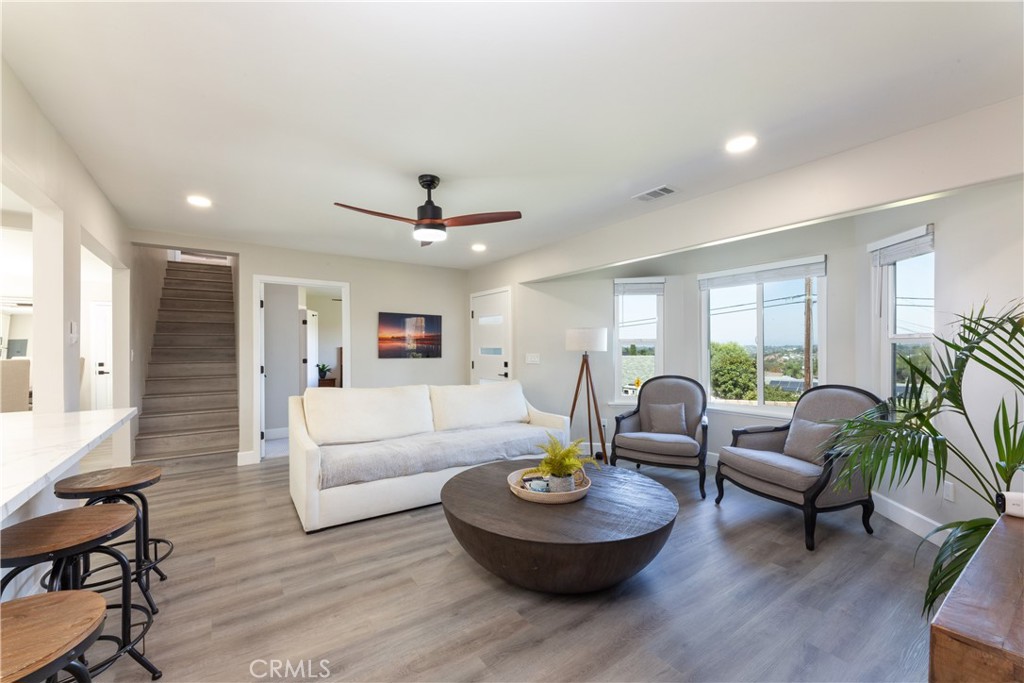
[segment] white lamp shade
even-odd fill
[[[566,350],[571,351],[594,352],[605,352],[608,348],[608,328],[600,327],[602,328],[569,328],[566,332]]]

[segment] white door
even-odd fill
[[[112,394],[112,307],[110,302],[92,302],[91,309],[90,332],[90,343],[91,363],[92,409],[108,409],[113,407]]]
[[[306,338],[306,356],[307,360],[306,371],[306,381],[305,385],[309,387],[317,387],[319,378],[317,366],[320,362],[319,357],[319,317],[317,311],[307,310],[305,330]]]
[[[511,290],[506,288],[471,295],[471,369],[470,380],[472,384],[506,381],[513,375],[512,370]]]

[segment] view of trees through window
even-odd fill
[[[617,310],[618,340],[620,356],[620,392],[624,395],[632,395],[644,381],[659,373],[656,353],[658,330],[658,296],[654,294],[627,294],[617,297],[618,312]]]
[[[817,307],[817,278],[810,277],[756,284],[714,288],[709,291],[709,348],[711,396],[718,400],[757,404],[760,391],[764,404],[792,404],[804,390],[817,384],[818,372]],[[758,334],[758,309],[762,312],[762,333]],[[762,372],[758,374],[759,356],[761,360]]]
[[[891,391],[893,396],[901,396],[905,391],[909,372],[907,358],[918,368],[929,368],[932,348],[932,335],[934,331],[934,253],[930,252],[894,262],[893,269],[890,310],[891,310],[889,340],[891,351]]]

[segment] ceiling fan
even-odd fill
[[[416,219],[402,217],[335,202],[336,206],[379,217],[400,221],[414,225],[413,238],[421,241],[421,246],[427,246],[434,242],[446,240],[447,236],[447,228],[494,223],[520,219],[523,215],[518,211],[512,211],[481,213],[442,218],[442,208],[432,202],[431,192],[438,187],[440,180],[438,176],[424,173],[418,177],[419,185],[427,191],[427,201],[418,207]]]

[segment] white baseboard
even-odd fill
[[[280,428],[267,429],[265,432],[265,440],[288,438],[288,427],[282,427]]]
[[[260,455],[258,451],[250,451],[238,452],[237,457],[237,466],[243,466],[255,464],[260,464]]]
[[[885,517],[923,538],[935,528],[941,524],[905,506],[874,492],[872,496],[875,503],[875,512]],[[936,545],[940,545],[949,533],[944,532],[931,537],[927,540]]]

